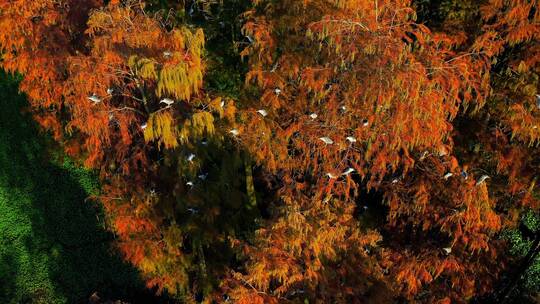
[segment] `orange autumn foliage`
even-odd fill
[[[37,121],[58,140],[69,154],[100,173],[103,188],[100,196],[111,228],[118,236],[118,248],[141,272],[150,286],[158,285],[184,302],[287,303],[391,303],[405,300],[414,303],[462,303],[491,292],[512,263],[504,255],[505,245],[497,236],[502,229],[515,226],[521,210],[540,208],[536,180],[540,170],[539,23],[539,1],[460,1],[469,12],[446,15],[438,27],[419,20],[412,0],[250,0],[241,16],[242,30],[232,43],[247,68],[238,94],[226,94],[206,82],[221,50],[205,46],[205,31],[187,23],[172,22],[169,15],[150,13],[143,1],[0,0],[0,47],[3,69],[24,75],[20,89],[27,94]],[[195,16],[179,18],[204,26],[213,22],[213,13],[228,2],[186,1],[183,12]]]

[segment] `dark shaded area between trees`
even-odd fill
[[[146,290],[137,270],[125,263],[112,247],[113,235],[105,230],[100,205],[85,199],[98,189],[93,176],[84,170],[77,168],[68,161],[51,160],[52,154],[47,148],[47,138],[39,134],[30,116],[20,112],[26,108],[26,99],[18,93],[16,79],[1,72],[0,80],[0,184],[0,303],[87,303],[90,296],[97,291],[102,299],[121,300],[133,303],[168,303],[165,297],[155,297],[153,291]]]

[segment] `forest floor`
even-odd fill
[[[122,261],[112,247],[113,236],[105,228],[99,205],[85,198],[99,189],[95,178],[84,169],[78,168],[68,161],[59,161],[48,152],[46,136],[40,135],[36,126],[30,116],[23,113],[26,105],[26,99],[18,93],[17,80],[0,72],[0,159],[0,303],[87,303],[90,296],[97,291],[103,299],[120,299],[134,303],[156,303],[165,301],[150,296],[150,292],[145,290],[136,270]]]

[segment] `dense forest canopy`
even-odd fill
[[[110,229],[117,235],[117,249],[143,274],[149,287],[156,286],[184,302],[285,303],[460,303],[485,300],[501,302],[520,293],[524,301],[539,292],[540,190],[536,184],[540,170],[540,0],[176,0],[0,0],[0,32],[1,68],[24,76],[19,89],[27,95],[34,118],[63,148],[68,155],[99,174],[102,188],[96,198],[103,204]]]

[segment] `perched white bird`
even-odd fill
[[[101,100],[96,94],[92,94],[92,95],[88,97],[88,99],[96,104],[100,102],[101,102]]]
[[[279,96],[281,92],[282,92],[280,88],[277,88],[274,90],[275,94]]]
[[[274,66],[272,68],[270,72],[273,72],[271,73],[275,72],[279,65],[279,62],[276,62]]]
[[[329,172],[329,173],[326,174],[326,176],[327,176],[331,179],[336,179],[337,177],[337,176]]]
[[[174,104],[175,101],[171,99],[167,98],[165,98],[159,101],[161,102],[158,103],[163,103],[167,105],[167,107],[169,107],[173,104]]]
[[[252,37],[248,35],[246,35],[246,37],[249,41],[250,43],[254,43],[254,41]]]
[[[172,56],[172,53],[169,51],[165,51],[164,53],[163,51],[163,56],[166,58],[168,58]]]
[[[318,138],[326,144],[332,144],[334,143],[333,140],[328,137],[320,137],[322,138]]]
[[[188,155],[187,160],[190,162],[192,162],[195,157],[195,154],[191,153],[192,154]]]
[[[452,176],[453,176],[453,173],[450,172],[446,174],[442,177],[445,179],[446,180]]]
[[[345,137],[347,138],[345,139],[351,143],[353,143],[357,142],[356,138],[351,136],[347,136],[349,137]]]
[[[316,119],[318,116],[316,113],[312,113],[309,115],[312,120]]]
[[[236,129],[232,129],[228,132],[230,133],[234,136],[240,135],[239,134],[240,132]]]
[[[394,178],[396,179],[393,179],[391,183],[394,184],[398,183],[399,182],[399,178]]]
[[[483,181],[484,183],[486,179],[491,178],[487,175],[482,175],[478,180],[476,184],[476,186],[477,186],[483,183]]]
[[[444,247],[446,248],[442,248],[445,252],[447,255],[451,253],[452,252],[452,248],[450,247]]]
[[[366,127],[369,125],[369,121],[366,119],[365,118],[362,122],[363,126]]]
[[[350,174],[356,170],[350,167],[346,169],[341,175],[345,175],[345,176]]]
[[[141,125],[141,129],[144,130],[147,128],[147,123],[145,123]]]
[[[112,88],[108,88],[107,90],[107,94],[110,95],[112,95],[114,91]]]
[[[220,104],[220,107],[223,108],[225,104],[225,102],[223,99]]]
[[[340,109],[345,112],[347,110],[346,106],[341,106],[341,108]]]
[[[268,114],[266,110],[262,109],[258,110],[257,113],[258,113],[264,117],[266,117]]]
[[[189,182],[186,182],[186,185],[191,187],[195,184],[191,181],[187,181]]]
[[[429,154],[429,153],[428,151],[424,151],[419,160],[421,161],[425,159]]]

